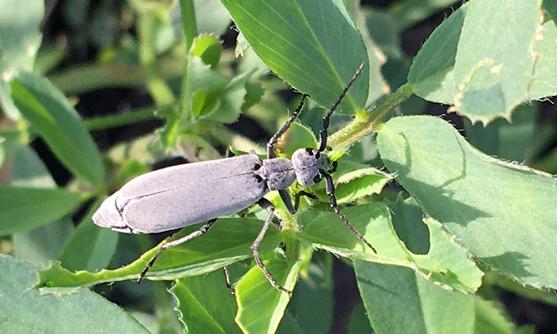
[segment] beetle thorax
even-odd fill
[[[260,176],[267,184],[269,190],[279,190],[288,188],[294,181],[296,177],[292,163],[290,160],[283,158],[272,158],[274,159],[263,160],[261,167],[255,173]]]
[[[309,149],[297,149],[292,156],[292,162],[297,181],[303,186],[310,186],[320,181],[323,176],[321,171],[327,171],[329,168],[327,155],[321,152],[316,152],[315,150]]]

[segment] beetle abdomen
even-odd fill
[[[92,218],[97,225],[123,232],[142,233],[155,233],[184,227],[235,213],[255,203],[268,192],[264,181],[257,177],[254,171],[262,162],[256,154],[250,154],[244,156],[182,165],[170,167],[144,174],[130,181],[104,202]]]

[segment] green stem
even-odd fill
[[[156,43],[156,39],[157,21],[155,13],[158,8],[157,7],[146,10],[140,10],[138,15],[139,56],[141,65],[146,75],[146,85],[157,106],[164,105],[174,102],[175,98],[171,90],[163,79],[158,76],[155,65],[157,56]]]
[[[110,128],[129,125],[149,120],[155,118],[155,112],[159,108],[151,107],[134,110],[119,114],[114,114],[96,117],[84,120],[83,122],[86,127],[90,130],[94,130]]]
[[[365,136],[373,132],[376,128],[378,124],[382,122],[384,118],[398,106],[412,95],[413,91],[411,84],[405,84],[379,104],[369,111],[357,113],[355,119],[346,126],[332,135],[329,140],[329,145],[335,149],[331,156],[335,156],[335,152],[341,152],[347,149],[353,144]]]
[[[182,23],[183,29],[186,54],[189,53],[193,40],[197,34],[197,30],[195,10],[193,0],[180,0],[180,7],[182,19]]]
[[[191,101],[191,94],[188,79],[188,59],[190,50],[194,39],[197,34],[197,30],[195,10],[193,0],[180,0],[180,7],[182,19],[184,39],[185,58],[184,59],[184,67],[182,79],[181,96],[182,115],[190,119],[192,118]]]

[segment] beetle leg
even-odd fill
[[[250,248],[252,252],[255,261],[258,267],[259,267],[263,274],[273,287],[288,294],[290,297],[293,292],[281,286],[267,269],[260,257],[259,247],[271,223],[274,216],[274,208],[270,202],[263,198],[257,203],[261,206],[266,209],[271,213],[265,222],[260,232]]]
[[[356,237],[359,240],[371,249],[374,253],[378,253],[377,252],[370,242],[366,240],[364,236],[351,224],[343,213],[339,209],[335,195],[335,189],[334,185],[333,180],[330,174],[326,173],[325,171],[321,171],[326,181],[326,192],[329,198],[329,202],[331,207],[341,222],[347,226]]]
[[[295,214],[297,210],[297,206],[296,208],[292,203],[291,198],[287,190],[285,189],[280,189],[282,190],[278,190],[280,196],[282,200],[290,214]]]
[[[296,213],[299,207],[300,201],[300,199],[303,195],[312,199],[318,199],[316,198],[318,197],[313,194],[302,190],[302,191],[297,192],[294,196],[294,209]]]
[[[294,112],[287,120],[283,126],[273,135],[267,144],[267,159],[271,159],[277,157],[276,149],[276,145],[280,137],[287,131],[290,126],[298,116],[302,109],[306,98],[309,96],[304,93],[298,106]]]
[[[234,286],[232,285],[229,272],[228,267],[224,266],[223,269],[225,278],[225,282],[226,286],[230,291],[231,294],[234,294],[235,292]]]
[[[184,243],[202,235],[205,233],[216,223],[217,219],[210,220],[199,229],[181,238],[163,244],[157,252],[149,261],[146,265],[142,272],[140,273],[140,277],[138,278],[137,283],[140,283],[161,254],[166,250]]]

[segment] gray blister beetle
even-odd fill
[[[285,133],[301,111],[308,95],[303,95],[300,104],[288,120],[272,137],[267,144],[267,159],[263,160],[254,153],[230,158],[179,165],[150,172],[132,179],[119,190],[105,200],[93,216],[94,223],[100,226],[127,233],[155,233],[182,228],[191,225],[206,222],[199,230],[176,240],[165,243],[148,263],[140,276],[140,281],[162,252],[167,249],[179,245],[205,233],[215,224],[217,218],[235,213],[247,208],[256,203],[268,210],[270,214],[252,245],[251,250],[256,263],[273,287],[288,293],[291,292],[279,285],[261,261],[258,249],[272,221],[274,214],[274,206],[263,197],[270,191],[277,191],[291,214],[296,212],[299,200],[297,195],[293,204],[286,189],[295,181],[304,186],[310,186],[325,179],[329,203],[341,222],[345,224],[357,238],[375,252],[374,248],[354,227],[339,210],[335,196],[335,190],[333,180],[330,174],[336,169],[336,162],[330,164],[326,154],[329,120],[350,87],[362,71],[363,63],[346,85],[323,119],[318,149],[297,149],[290,160],[277,157],[276,146],[278,139]]]

